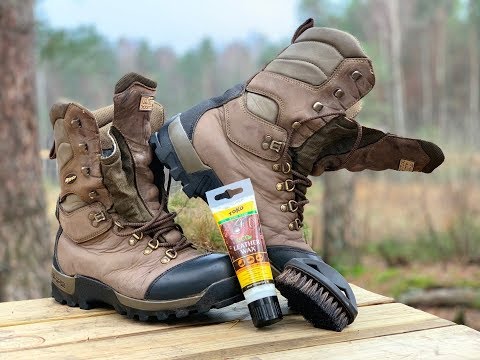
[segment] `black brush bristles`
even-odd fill
[[[310,277],[299,270],[291,267],[286,269],[275,279],[277,288],[288,301],[290,307],[304,316],[306,320],[313,324],[314,327],[337,331],[338,332],[342,331],[350,322],[347,312],[329,291],[316,280]]]

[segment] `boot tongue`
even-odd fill
[[[128,149],[132,159],[132,163],[136,187],[140,196],[152,216],[160,210],[159,195],[159,191],[154,182],[154,176],[149,167],[152,160],[152,151],[148,142],[152,132],[150,120],[151,112],[153,108],[156,83],[138,74],[130,73],[119,80],[115,88],[114,103],[114,117],[112,125],[119,132],[113,132],[120,146],[124,143]]]
[[[328,156],[333,156],[323,171],[337,170],[343,165],[338,155],[348,154],[352,149],[357,139],[358,133],[358,129],[356,124],[342,116],[339,116],[328,123],[318,131],[311,136],[299,147],[290,149],[290,154],[292,158],[292,167],[306,176],[311,175],[315,167],[317,173],[316,165],[321,160]],[[363,133],[359,148],[361,148],[379,140],[385,134],[368,128],[363,128]]]
[[[357,128],[355,124],[342,117],[336,117],[311,136],[299,147],[290,149],[290,154],[292,158],[292,168],[306,176],[310,175],[314,167],[315,163],[325,156],[347,152],[353,145],[356,138]]]

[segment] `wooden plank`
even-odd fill
[[[89,310],[87,311],[58,304],[52,299],[40,299],[0,303],[0,327],[48,321],[54,321],[86,317],[108,315],[116,312],[113,310],[102,308]],[[356,294],[358,305],[363,306],[392,302],[393,299],[365,290],[352,284],[353,291]],[[243,302],[222,310],[226,315],[225,320],[229,321],[236,318],[241,319],[249,316],[248,311],[244,302]],[[282,305],[282,309],[285,309],[285,313],[288,313],[285,299],[281,296]],[[218,311],[216,315],[219,320],[223,317]],[[244,310],[240,315],[237,310],[243,308]],[[233,310],[235,313],[235,318],[230,315]]]
[[[129,359],[133,358],[152,359],[180,358],[211,359],[286,350],[374,337],[445,326],[451,326],[451,322],[401,304],[395,303],[361,307],[357,321],[341,333],[317,329],[308,324],[304,319],[296,315],[289,316],[281,322],[271,327],[259,330],[255,329],[249,320],[236,323],[222,323],[214,325],[159,328],[154,325],[149,328],[143,327],[140,333],[135,333],[136,329],[132,329],[132,334],[125,334],[133,324],[118,317],[95,317],[79,326],[80,318],[69,321],[48,322],[7,328],[16,332],[10,338],[9,347],[16,340],[19,345],[27,343],[26,338],[41,336],[43,344],[33,345],[37,348],[2,353],[2,357],[16,359],[40,359],[57,358],[66,354],[74,354],[77,359],[90,359],[100,355],[104,358],[113,357],[120,359]],[[48,346],[60,342],[64,343],[54,346]],[[119,331],[124,335],[116,336]],[[102,322],[108,318],[107,324]]]
[[[114,313],[116,311],[103,308],[89,310],[87,311],[58,304],[53,298],[47,298],[45,299],[39,299],[0,303],[0,328],[7,326],[56,320],[69,319],[73,319],[81,317],[88,317],[105,315]]]
[[[403,359],[443,359],[447,360],[460,358],[476,360],[480,359],[480,333],[465,326],[449,326],[438,328],[373,338],[340,343],[316,346],[252,356],[246,356],[231,358],[238,360],[266,360],[289,359],[316,360],[320,358],[331,359],[348,359],[352,360],[365,359],[384,359],[388,360]]]
[[[368,306],[373,305],[390,303],[394,302],[394,298],[387,297],[364,289],[360,287],[353,284],[350,284],[353,291],[356,297],[358,306]]]

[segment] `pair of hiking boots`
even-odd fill
[[[304,208],[308,203],[306,192],[311,183],[308,177],[344,168],[351,171],[368,169],[431,172],[443,162],[443,154],[437,146],[427,141],[404,138],[362,126],[354,119],[360,99],[372,89],[375,79],[371,63],[354,36],[338,30],[314,27],[312,20],[308,20],[295,31],[291,44],[263,69],[248,81],[173,117],[164,124],[163,107],[154,101],[156,82],[137,74],[127,74],[116,84],[113,105],[91,112],[77,103],[55,104],[50,114],[55,140],[50,158],[57,158],[61,188],[56,214],[60,224],[56,239],[52,275],[52,296],[59,302],[86,309],[107,304],[131,318],[162,320],[224,307],[242,300],[243,296],[228,255],[200,252],[184,235],[167,208],[168,193],[165,187],[164,165],[168,168],[172,177],[181,182],[186,195],[205,198],[205,191],[249,177],[255,190],[262,227],[278,290],[288,299],[289,305],[318,327],[340,331],[355,319],[357,311],[354,295],[346,280],[318,256],[305,241],[302,230]]]

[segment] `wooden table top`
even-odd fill
[[[0,359],[195,359],[242,359],[246,360],[273,359],[393,359],[480,359],[480,333],[465,326],[460,326],[425,312],[395,302],[390,298],[376,294],[352,285],[359,304],[359,314],[355,322],[340,333],[314,328],[299,315],[288,313],[286,301],[282,300],[282,309],[286,315],[282,321],[267,328],[257,329],[251,323],[246,305],[242,302],[223,309],[167,323],[142,323],[117,314],[114,310],[103,309],[83,310],[58,304],[52,299],[42,299],[0,303]]]

